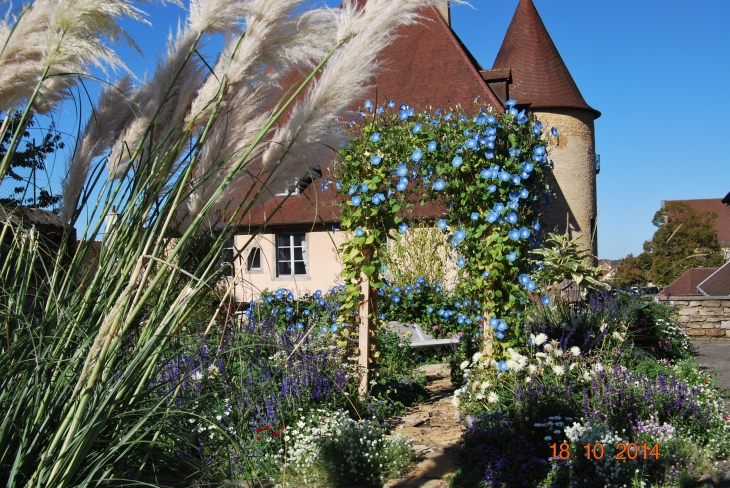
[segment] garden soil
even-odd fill
[[[451,401],[454,390],[450,380],[450,373],[448,364],[435,364],[419,368],[427,376],[429,397],[424,403],[410,409],[398,420],[394,432],[414,439],[414,448],[423,458],[406,477],[389,481],[384,488],[448,488],[450,478],[457,472],[456,457],[463,444],[462,437],[464,426],[456,419],[457,412]],[[730,340],[698,340],[693,341],[697,351],[697,362],[705,369],[716,373],[722,386],[730,394]],[[706,488],[730,488],[730,461],[724,461],[717,464],[718,473],[717,481],[703,480]],[[730,413],[730,396],[725,400]]]

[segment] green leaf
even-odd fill
[[[375,273],[376,267],[371,265],[367,265],[362,267],[362,271],[365,275],[369,277],[373,275]]]

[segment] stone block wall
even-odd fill
[[[672,296],[669,302],[679,308],[680,320],[686,327],[686,331],[689,336],[715,338],[730,338],[730,297],[683,296]]]

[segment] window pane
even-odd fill
[[[293,241],[295,246],[301,246],[304,244],[305,240],[305,234],[294,234],[293,237]]]
[[[256,247],[250,250],[247,260],[247,270],[256,269],[261,269],[261,252],[260,248]]]
[[[299,275],[306,274],[306,268],[304,263],[302,262],[295,262],[295,274]]]
[[[278,234],[277,237],[277,245],[278,247],[283,246],[290,246],[290,234]]]
[[[278,273],[279,276],[284,275],[291,275],[291,267],[289,262],[284,261],[280,261],[277,265],[277,269]]]
[[[291,248],[280,248],[278,249],[277,260],[280,261],[291,261]]]
[[[298,248],[294,248],[294,260],[299,261],[303,261],[304,259],[303,253],[303,249],[299,247]]]

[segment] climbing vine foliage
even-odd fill
[[[551,197],[548,177],[551,170],[546,148],[550,135],[532,115],[518,111],[509,100],[507,113],[494,113],[487,107],[477,107],[470,115],[460,110],[417,113],[413,108],[388,102],[375,110],[369,101],[361,113],[360,123],[352,124],[358,135],[342,151],[334,172],[336,188],[341,197],[341,229],[351,236],[341,248],[347,294],[342,310],[355,311],[360,303],[363,282],[367,279],[374,290],[385,286],[381,277],[382,251],[389,237],[397,239],[404,233],[418,231],[409,228],[408,219],[423,205],[436,206],[443,214],[437,225],[452,249],[459,272],[458,287],[464,299],[477,301],[482,309],[484,335],[505,348],[515,344],[522,333],[520,315],[532,294],[539,293],[531,275],[535,270],[530,257],[531,250],[539,246],[539,214]],[[352,334],[354,325],[343,316],[342,335]]]

